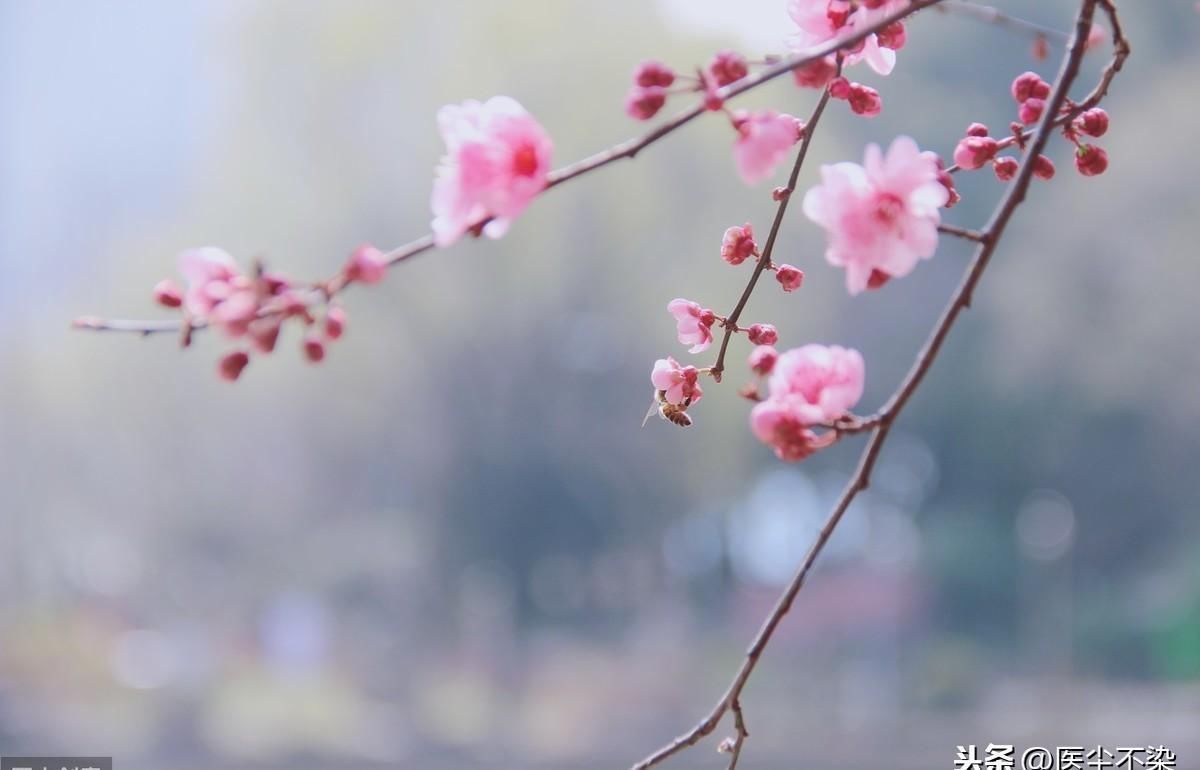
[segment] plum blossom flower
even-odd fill
[[[858,401],[863,393],[865,367],[860,353],[856,350],[833,346],[811,344],[782,353],[775,361],[768,383],[768,397],[752,409],[750,420],[752,432],[762,441],[773,448],[781,460],[796,461],[808,456],[820,445],[820,438],[810,428],[843,417]]]
[[[785,158],[789,150],[802,136],[803,122],[790,115],[765,110],[752,113],[740,111],[734,115],[734,122],[738,135],[733,151],[735,163],[739,174],[746,184],[752,185],[767,179]]]
[[[885,155],[877,144],[867,146],[863,165],[847,162],[821,166],[822,182],[806,193],[803,203],[804,214],[825,229],[828,237],[826,259],[832,266],[845,268],[848,291],[854,296],[867,288],[874,271],[890,277],[901,277],[911,272],[920,259],[931,258],[938,243],[939,208],[947,203],[949,192],[939,180],[940,171],[936,154],[920,151],[914,139],[902,136],[895,139]]]
[[[727,228],[723,235],[721,250],[722,259],[732,265],[739,265],[747,259],[757,254],[757,244],[754,239],[753,230],[749,222],[742,226],[735,226]]]
[[[183,302],[185,309],[193,315],[205,317],[221,302],[229,298],[235,291],[233,283],[242,277],[233,257],[218,247],[201,247],[180,253],[178,260],[179,270],[188,283]]]
[[[513,221],[545,187],[550,167],[552,143],[542,126],[517,102],[509,97],[496,96],[483,103],[473,100],[443,107],[438,114],[439,127],[446,146],[446,153],[437,169],[431,200],[435,241],[439,247],[453,243],[469,230],[488,219],[482,231],[492,239],[502,236]]]
[[[699,370],[693,366],[682,366],[672,357],[656,360],[651,375],[651,382],[656,389],[664,392],[664,397],[667,402],[676,406],[686,407],[698,402],[702,397],[702,390],[699,384]]]
[[[703,308],[697,303],[681,298],[677,298],[668,303],[667,309],[676,320],[678,338],[681,344],[690,345],[689,353],[700,353],[709,346],[713,340],[711,328],[716,319],[713,311]]]
[[[868,7],[864,5],[855,7],[845,0],[789,0],[788,11],[798,30],[788,39],[788,46],[795,51],[808,50],[840,37],[851,35],[858,29],[871,26],[897,10],[902,0],[891,0]],[[895,66],[896,56],[892,48],[882,46],[877,34],[871,34],[844,58],[847,67],[863,60],[878,74],[888,76]],[[903,32],[898,30],[891,30],[886,42],[903,46]]]

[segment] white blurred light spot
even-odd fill
[[[110,665],[113,676],[122,686],[140,690],[156,689],[169,683],[176,672],[178,659],[173,644],[164,634],[154,630],[142,629],[127,632],[118,637],[111,656]]]
[[[1019,546],[1023,554],[1029,558],[1041,561],[1053,561],[1063,556],[1072,544],[1075,527],[1075,515],[1069,501],[1059,493],[1047,490],[1039,490],[1031,495],[1022,506],[1016,518],[1016,533]]]
[[[726,0],[659,0],[658,7],[661,15],[669,28],[685,35],[715,37],[732,40],[735,44],[747,47],[751,54],[784,53],[784,39],[793,32],[793,24],[788,16],[786,0],[745,0],[732,4]]]

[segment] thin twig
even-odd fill
[[[941,222],[938,226],[939,233],[940,232],[976,242],[983,242],[986,236],[983,232],[957,226]]]
[[[851,34],[781,59],[766,68],[717,90],[714,95],[721,101],[726,101],[747,92],[805,65],[850,48],[893,23],[900,21],[923,9],[949,0],[914,0],[910,5]],[[702,101],[682,112],[644,135],[630,139],[586,158],[551,172],[547,179],[547,190],[623,159],[633,159],[639,152],[708,112]],[[179,332],[183,321],[106,320],[94,316],[72,322],[75,328],[97,331],[132,332],[147,336],[163,332]],[[397,265],[413,257],[434,249],[436,245],[432,235],[426,235],[385,253],[389,267]],[[321,297],[326,300],[345,289],[345,282],[334,278],[318,285],[325,287]],[[478,231],[488,220],[484,219],[468,229]],[[198,321],[192,325],[194,330],[206,328],[207,324]]]
[[[994,7],[974,3],[967,0],[952,0],[936,9],[942,13],[950,14],[957,13],[987,23],[1031,35],[1035,38],[1053,40],[1064,45],[1069,42],[1070,37],[1068,33],[1007,14]]]
[[[770,265],[774,246],[792,196],[797,186],[799,174],[807,154],[814,132],[830,98],[829,91],[827,87],[823,92],[805,126],[799,149],[786,186],[780,195],[776,212],[768,236],[755,267],[734,308],[728,316],[724,326],[724,332],[716,361],[709,370],[719,383],[724,367],[725,357],[730,340],[737,327],[737,323],[763,271]]]

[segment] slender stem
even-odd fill
[[[770,265],[774,247],[790,201],[796,188],[800,171],[806,158],[813,134],[830,98],[829,91],[826,87],[805,126],[803,137],[786,186],[780,196],[776,212],[767,239],[752,273],[734,308],[727,317],[717,359],[709,370],[718,382],[724,369],[725,357],[730,340],[737,327],[737,323],[750,298],[763,271]]]
[[[1070,36],[1065,32],[1007,14],[994,7],[974,3],[967,0],[952,0],[936,9],[941,13],[958,13],[991,24],[1031,35],[1035,38],[1043,38],[1065,44],[1069,42]]]

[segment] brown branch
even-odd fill
[[[1007,14],[994,7],[974,3],[967,0],[954,0],[938,7],[938,11],[945,14],[957,13],[983,22],[1010,29],[1042,39],[1053,40],[1062,44],[1068,43],[1070,38],[1068,33]]]
[[[1066,102],[1069,89],[1077,76],[1096,6],[1102,7],[1113,23],[1114,55],[1097,86],[1081,105],[1092,106],[1102,98],[1129,51],[1111,0],[1082,0],[1069,47],[1065,55],[1044,115],[1025,150],[1025,159],[1014,181],[981,234],[979,245],[968,269],[901,384],[877,414],[870,418],[852,420],[855,426],[869,426],[870,436],[861,454],[856,468],[797,571],[780,596],[755,637],[731,683],[708,715],[690,730],[633,765],[633,770],[647,770],[702,739],[714,731],[726,713],[732,710],[736,724],[740,718],[740,697],[763,652],[802,588],[813,566],[857,494],[868,487],[874,465],[895,421],[934,363],[950,330],[963,310],[969,307],[975,289],[1016,209],[1024,199],[1032,178],[1033,166],[1029,161],[1043,150],[1051,134],[1060,121],[1055,118]]]
[[[812,62],[851,48],[869,36],[925,8],[933,6],[948,0],[912,0],[911,4],[873,24],[851,34],[781,59],[762,70],[717,90],[714,95],[723,101],[727,101]],[[632,159],[643,150],[708,112],[702,102],[682,112],[644,135],[627,140],[605,150],[551,172],[548,176],[545,191],[623,159]],[[90,316],[72,321],[74,328],[97,331],[130,332],[148,336],[164,332],[179,332],[185,321],[161,321],[109,320]],[[425,235],[409,243],[396,247],[385,254],[390,267],[435,248],[433,235]],[[321,296],[327,300],[345,289],[346,283],[334,277],[317,285],[324,288]],[[208,325],[198,319],[192,325],[193,330],[202,330]],[[468,229],[477,231],[487,224],[487,218]]]
[[[985,233],[945,223],[940,223],[938,227],[939,232],[951,235],[976,242],[983,242],[986,236]]]
[[[719,382],[723,371],[726,353],[732,336],[737,329],[737,323],[761,275],[770,264],[774,246],[792,196],[796,188],[800,171],[806,157],[814,131],[830,98],[830,91],[826,87],[805,126],[803,136],[786,186],[780,194],[777,209],[766,241],[755,267],[734,308],[728,315],[724,324],[724,332],[716,361],[709,370],[713,377]]]

